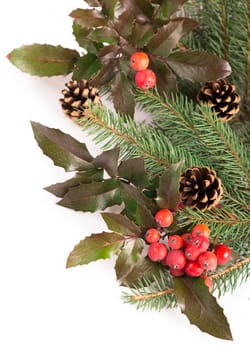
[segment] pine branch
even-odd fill
[[[167,97],[163,98],[156,92],[147,91],[145,92],[138,92],[137,100],[143,110],[152,114],[154,118],[153,125],[167,135],[170,140],[175,144],[185,147],[194,156],[206,160],[206,164],[216,170],[224,185],[228,193],[233,193],[235,198],[240,198],[242,202],[247,201],[249,184],[250,155],[247,149],[242,143],[238,137],[227,123],[220,122],[207,105],[198,105],[195,110],[194,104],[182,96],[176,96],[170,101]]]
[[[248,236],[249,246],[250,244],[250,222],[249,211],[247,208],[243,209],[242,206],[234,205],[231,202],[230,205],[225,205],[221,208],[213,208],[212,210],[203,212],[197,210],[197,211],[187,208],[181,213],[183,218],[182,222],[184,227],[187,225],[193,225],[201,223],[201,222],[207,224],[210,229],[211,233],[211,238],[216,240],[220,242],[225,242],[229,243],[236,240],[239,242],[244,241]]]
[[[130,118],[113,112],[104,107],[93,105],[84,113],[84,118],[79,120],[79,125],[90,134],[94,135],[94,141],[99,144],[101,143],[102,148],[109,149],[115,146],[119,146],[121,150],[121,158],[124,159],[129,157],[138,156],[144,157],[147,170],[152,174],[157,174],[170,165],[184,159],[187,165],[200,165],[201,161],[197,157],[192,155],[184,148],[173,144],[168,137],[149,125],[138,123]]]
[[[137,308],[146,309],[153,309],[160,310],[165,307],[172,308],[176,306],[176,302],[174,290],[172,286],[166,286],[166,282],[164,280],[166,274],[162,274],[161,280],[155,281],[156,283],[152,284],[152,282],[143,280],[140,287],[132,288],[127,292],[123,292],[123,301],[131,304],[135,304]],[[217,273],[210,275],[214,283],[214,291],[217,291],[219,297],[220,297],[229,291],[233,292],[237,286],[246,281],[250,275],[250,256],[238,261],[225,269],[217,272]]]

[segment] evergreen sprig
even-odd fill
[[[206,159],[206,164],[211,167],[215,168],[225,187],[230,193],[234,193],[235,197],[245,201],[249,200],[249,192],[247,191],[249,184],[250,154],[248,150],[235,133],[228,123],[222,123],[211,110],[207,105],[194,105],[194,103],[181,95],[176,95],[171,100],[166,97],[162,97],[156,92],[146,91],[148,92],[138,92],[137,100],[143,110],[153,115],[153,124],[156,128],[161,130],[163,134],[167,134],[169,139],[176,145],[183,146],[193,155],[203,160]]]
[[[194,49],[205,50],[212,52],[229,61],[232,68],[232,74],[229,80],[236,85],[239,93],[242,98],[242,103],[244,119],[249,119],[249,102],[250,80],[249,49],[250,27],[249,23],[250,9],[250,5],[248,0],[215,0],[211,1],[197,0],[187,2],[185,7],[186,13],[199,21],[202,24],[197,28],[184,40],[186,45]]]
[[[124,160],[129,157],[140,156],[144,157],[147,170],[153,174],[159,174],[165,168],[184,159],[187,165],[200,165],[205,164],[197,157],[192,155],[188,152],[183,147],[174,145],[170,140],[167,135],[162,134],[159,130],[147,124],[137,122],[123,115],[112,111],[105,107],[99,106],[90,106],[89,110],[84,112],[84,117],[79,120],[79,124],[83,129],[88,131],[90,135],[93,135],[93,139],[105,149],[116,146],[121,147],[121,156]]]

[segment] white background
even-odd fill
[[[1,4],[1,43],[0,47],[1,93],[1,135],[0,139],[1,163],[0,296],[0,348],[4,350],[40,350],[99,349],[169,349],[170,347],[196,349],[244,350],[249,348],[250,280],[238,288],[232,295],[228,294],[219,300],[229,321],[234,338],[233,342],[216,339],[190,325],[187,319],[178,309],[159,312],[149,311],[137,311],[134,306],[123,304],[121,297],[121,290],[116,281],[113,267],[114,260],[100,261],[84,266],[65,270],[65,263],[68,254],[79,240],[93,232],[99,232],[106,227],[98,214],[82,214],[56,205],[56,198],[42,189],[46,185],[66,180],[66,175],[62,169],[54,167],[50,159],[44,156],[34,140],[30,125],[30,119],[48,126],[59,128],[86,143],[93,155],[101,152],[82,131],[62,114],[58,100],[62,88],[69,77],[43,78],[32,77],[17,70],[5,57],[12,49],[25,44],[46,43],[78,49],[71,30],[72,19],[68,15],[74,8],[83,7],[83,1],[79,0],[64,1],[54,0],[49,2],[24,0],[9,0]]]

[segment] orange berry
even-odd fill
[[[130,66],[131,66],[133,70],[138,71],[144,70],[148,68],[149,64],[149,59],[148,55],[144,52],[140,52],[140,51],[132,54],[130,58]]]
[[[155,219],[158,224],[162,227],[169,227],[173,222],[173,216],[172,212],[168,209],[160,209],[155,215]]]
[[[145,234],[145,238],[148,243],[152,243],[157,242],[159,241],[161,236],[159,231],[157,229],[153,228],[149,228],[146,232]]]
[[[191,234],[193,236],[206,236],[204,237],[209,238],[210,234],[210,230],[208,226],[204,224],[197,224],[197,225],[193,227]]]

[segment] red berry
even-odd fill
[[[203,271],[203,270],[198,261],[187,261],[186,265],[184,270],[186,275],[193,277],[197,277],[201,275]]]
[[[217,265],[217,258],[215,254],[211,251],[205,251],[207,252],[202,252],[199,256],[198,261],[202,268],[206,271],[212,271],[216,269]]]
[[[211,277],[207,276],[202,276],[200,277],[204,278],[204,283],[208,288],[210,293],[212,290],[213,286],[213,282]]]
[[[231,249],[227,246],[223,244],[219,244],[215,246],[214,252],[217,258],[217,263],[220,265],[226,264],[231,258]]]
[[[195,226],[194,226],[191,233],[193,237],[200,236],[204,236],[208,238],[209,238],[210,234],[210,230],[208,226],[204,224],[199,224]]]
[[[134,69],[135,71],[139,71],[147,69],[149,65],[149,59],[148,55],[144,52],[140,52],[140,51],[132,54],[130,58],[130,64],[133,70]]]
[[[170,248],[175,249],[180,249],[183,245],[183,238],[181,236],[176,234],[177,235],[173,235],[169,236],[168,240],[168,244]]]
[[[157,229],[153,228],[149,228],[146,232],[145,234],[145,238],[148,243],[152,243],[157,242],[159,241],[161,236],[159,231]]]
[[[197,248],[200,252],[200,253],[206,251],[208,249],[209,245],[209,241],[207,237],[203,236],[196,236],[198,237],[193,237],[191,243],[192,246]]]
[[[183,240],[184,244],[184,247],[190,244],[192,240],[192,238],[191,233],[185,233],[183,234],[182,235]]]
[[[200,251],[195,247],[191,245],[188,245],[185,249],[185,255],[187,259],[187,260],[192,261],[198,260],[197,259],[200,254]]]
[[[184,269],[173,269],[169,268],[171,269],[169,270],[172,275],[176,277],[179,277],[184,275]]]
[[[144,70],[138,71],[135,76],[135,82],[137,86],[138,87],[143,90],[146,90],[151,88],[155,86],[156,84],[156,77],[155,73],[151,70],[150,69],[146,69]]]
[[[153,243],[151,243],[148,250],[148,256],[150,260],[154,262],[163,260],[166,257],[167,253],[167,248],[165,244],[157,242]]]
[[[181,250],[172,250],[170,251],[169,251],[166,259],[167,265],[168,265],[170,269],[176,269],[180,270],[183,269],[186,263],[186,258],[184,252]]]
[[[166,227],[170,226],[173,222],[173,216],[172,212],[168,209],[160,209],[155,215],[155,219],[158,224],[162,227]]]

